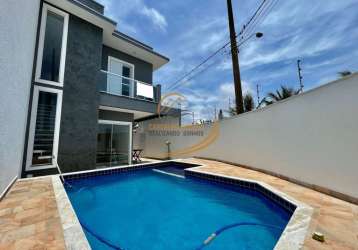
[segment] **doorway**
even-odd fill
[[[116,121],[100,120],[98,125],[97,140],[97,148],[96,163],[97,167],[112,167],[122,165],[126,165],[131,164],[132,156],[132,122],[122,122]]]
[[[133,77],[134,79],[134,65],[118,59],[113,57],[109,57],[108,62],[108,70],[109,72],[108,77],[107,92],[113,94],[133,97],[134,82]]]

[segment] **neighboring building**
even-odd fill
[[[22,176],[34,176],[56,172],[53,156],[65,172],[83,170],[106,166],[113,166],[132,163],[132,125],[134,121],[154,116],[157,110],[157,105],[161,95],[160,85],[154,86],[152,80],[153,71],[167,63],[169,59],[156,52],[150,47],[116,30],[116,23],[103,15],[105,7],[92,0],[47,0],[40,3],[35,57],[34,61],[23,158]]]

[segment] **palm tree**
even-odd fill
[[[250,94],[252,93],[247,93],[246,95],[245,93],[243,100],[244,112],[248,112],[254,110],[255,106],[254,99],[252,95]]]
[[[338,75],[342,78],[348,76],[352,74],[352,72],[348,70],[343,70],[345,71],[338,72]]]
[[[282,84],[280,90],[276,90],[276,92],[271,92],[267,94],[267,97],[265,97],[262,103],[264,103],[267,105],[269,105],[287,98],[291,97],[291,96],[299,94],[300,90],[301,89],[296,90],[290,87],[284,86]]]

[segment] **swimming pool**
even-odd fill
[[[248,188],[220,183],[216,183],[196,177],[183,178],[178,172],[169,175],[162,172],[174,167],[168,166],[155,169],[149,168],[131,172],[124,172],[69,180],[70,186],[66,186],[67,193],[92,249],[97,250],[108,249],[153,249],[157,250],[184,249],[273,249],[280,236],[292,215],[292,211],[288,211],[259,192]],[[218,235],[207,245],[202,244],[214,231]]]

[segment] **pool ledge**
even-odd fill
[[[295,250],[302,249],[309,227],[310,223],[313,213],[313,208],[304,203],[301,202],[278,190],[264,182],[251,179],[240,178],[221,174],[205,171],[201,169],[205,167],[204,163],[200,166],[187,169],[185,171],[191,172],[226,178],[229,179],[247,182],[251,183],[255,183],[261,186],[296,206],[296,208],[284,230],[275,246],[274,250],[288,250],[286,249]]]
[[[58,175],[51,176],[53,188],[60,217],[63,231],[65,244],[67,249],[86,250],[90,250],[91,248],[84,233],[77,217],[61,181]]]
[[[293,198],[285,193],[280,191],[264,182],[251,179],[240,178],[222,174],[205,171],[201,168],[206,168],[205,164],[200,164],[199,166],[188,168],[185,171],[203,174],[252,183],[259,185],[296,206],[296,208],[284,230],[275,246],[274,250],[295,250],[302,249],[305,238],[308,232],[309,226],[313,212],[313,208],[304,203]],[[61,181],[58,175],[51,175],[53,187],[60,216],[64,235],[65,243],[67,249],[86,250],[91,248],[84,233]],[[188,163],[184,160],[178,159],[176,160],[161,161],[134,165],[129,165],[107,169],[100,169],[78,172],[64,174],[65,178],[74,175],[87,176],[96,175],[100,172],[113,171],[117,171],[121,169],[130,169],[150,167],[152,165],[156,163],[181,162]]]

